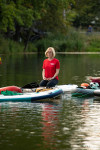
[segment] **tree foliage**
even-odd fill
[[[33,16],[33,12],[31,8],[28,8],[25,6],[23,4],[24,1],[22,0],[18,1],[20,0],[17,1],[10,0],[3,2],[4,1],[0,1],[0,11],[1,9],[0,14],[0,30],[4,32],[7,32],[9,30],[15,31],[16,29],[16,24],[17,24],[24,27],[30,27],[32,24],[34,18]]]
[[[90,24],[96,25],[98,23],[99,25],[100,21],[100,6],[99,8],[100,4],[100,0],[94,0],[96,1],[90,0],[75,0],[75,5],[73,5],[73,7],[77,13],[76,20],[75,18],[74,25],[77,26],[81,26],[79,25],[84,26],[86,26]]]
[[[68,26],[72,25],[72,23],[76,26],[80,26],[80,25],[84,26],[94,21],[99,22],[97,19],[100,18],[100,10],[99,6],[100,4],[100,0],[94,0],[96,1],[90,0],[41,0],[0,0],[0,33],[6,34],[9,38],[10,37],[10,33],[12,33],[12,38],[18,41],[20,37],[26,42],[32,34],[33,36],[38,32],[65,32]]]
[[[5,33],[11,31],[16,32],[18,26],[26,28],[29,28],[35,25],[42,30],[53,30],[58,29],[58,30],[64,27],[64,25],[69,24],[70,24],[71,21],[74,15],[72,17],[69,5],[75,1],[71,0],[48,0],[27,0],[0,0],[0,31]],[[66,13],[67,18],[64,18],[64,10]],[[73,12],[72,14],[74,14]]]

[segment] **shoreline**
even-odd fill
[[[55,52],[58,54],[100,54],[100,52]]]
[[[100,52],[56,52],[56,54],[100,54]],[[25,55],[38,54],[43,54],[43,51],[42,53],[34,52],[17,52],[19,53],[14,53],[4,54],[0,54],[1,55],[14,55],[18,54],[18,55],[22,54],[20,55]]]

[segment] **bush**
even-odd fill
[[[8,53],[9,49],[8,48],[8,41],[6,40],[1,36],[0,37],[0,54],[5,53],[3,54]]]
[[[24,48],[24,46],[19,43],[12,40],[8,40],[9,42],[8,43],[8,47],[9,53],[16,53],[23,52]]]
[[[28,46],[27,51],[30,52],[37,52],[37,48],[36,47],[33,43],[29,43]]]
[[[84,39],[82,35],[76,31],[72,29],[70,30],[69,30],[67,34],[57,33],[51,34],[53,33],[49,33],[48,36],[41,40],[36,42],[35,45],[36,43],[36,47],[37,47],[39,52],[43,52],[44,51],[49,47],[54,47],[56,50],[57,51],[59,52],[64,51],[62,52],[67,51],[83,51],[84,47],[85,40]]]
[[[0,36],[0,53],[3,54],[15,53],[22,52],[24,50],[24,46],[21,44],[12,40],[3,38],[3,36]]]
[[[41,52],[41,53],[45,51],[48,47],[54,47],[56,51],[61,52],[70,52],[87,51],[100,51],[100,35],[93,34],[91,35],[87,35],[76,30],[72,28],[71,28],[67,31],[68,32],[63,34],[59,32],[57,33],[48,33],[46,37],[42,39],[35,41],[33,42],[35,43],[30,42],[28,43],[27,48],[25,51],[26,52]],[[26,46],[22,43],[16,42],[12,40],[3,38],[2,34],[1,36],[0,34],[0,53],[6,54],[11,53],[15,53],[24,52],[24,48]]]
[[[99,35],[94,34],[92,35],[88,37],[87,36],[87,41],[86,50],[92,52],[100,52],[100,35]]]

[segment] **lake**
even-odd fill
[[[100,150],[100,118],[99,120],[100,114],[100,98],[96,97],[84,98],[83,97],[77,98],[71,97],[70,95],[66,95],[58,99],[54,99],[30,103],[22,102],[24,103],[18,102],[14,103],[10,102],[0,103],[0,149],[9,150],[56,150],[54,149],[61,150]],[[42,64],[44,59],[45,59],[44,55],[38,55],[34,54],[28,55],[18,55],[1,55],[2,60],[2,64],[0,66],[0,87],[11,85],[16,85],[21,87],[28,83],[33,82],[40,82],[42,78]],[[59,84],[76,84],[80,86],[81,83],[88,82],[87,77],[90,76],[100,76],[100,55],[92,54],[94,55],[80,55],[76,54],[76,55],[70,54],[72,55],[57,54],[56,58],[58,58],[60,62],[61,67],[59,77]]]

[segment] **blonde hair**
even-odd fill
[[[56,53],[55,54],[55,49],[53,47],[49,47],[45,52],[45,56],[47,57],[47,54],[50,48],[51,52],[52,50],[53,57],[55,57]]]

